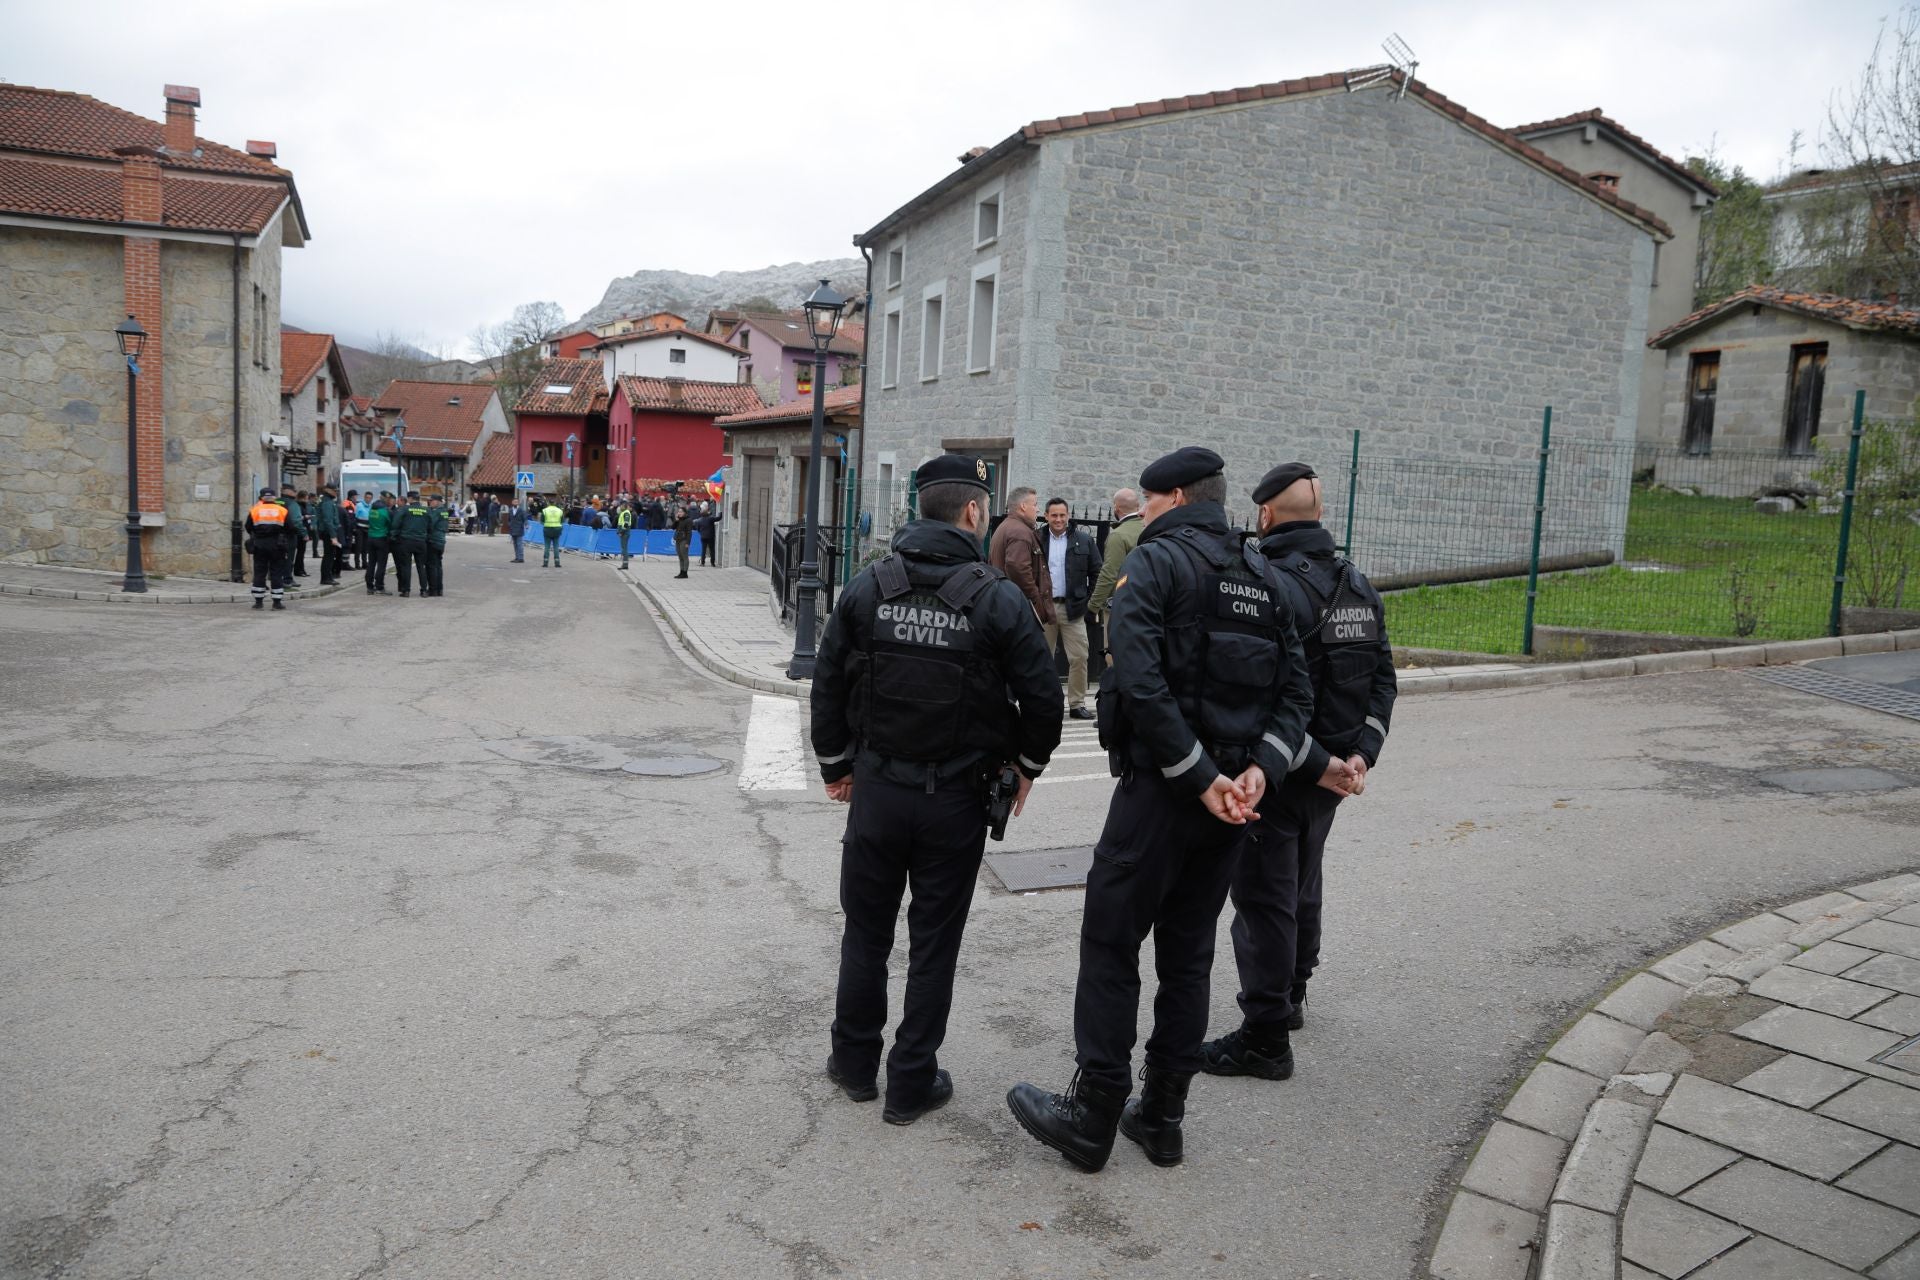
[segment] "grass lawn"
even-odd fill
[[[1629,563],[1654,565],[1657,569],[1610,568],[1541,578],[1535,623],[1543,625],[1733,637],[1741,633],[1735,607],[1753,623],[1749,634],[1767,639],[1795,639],[1825,635],[1839,519],[1806,511],[1777,516],[1755,513],[1750,500],[1695,497],[1635,486],[1629,510],[1626,556]],[[1390,638],[1402,645],[1491,653],[1521,652],[1526,594],[1524,578],[1489,583],[1419,588],[1385,597]]]

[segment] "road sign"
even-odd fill
[[[535,485],[535,476],[532,470],[521,470],[516,472],[515,485],[516,489],[533,489]]]

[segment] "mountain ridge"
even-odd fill
[[[588,325],[667,309],[685,317],[691,325],[704,325],[705,313],[756,298],[768,298],[783,307],[797,307],[824,276],[839,292],[855,297],[866,288],[866,263],[858,257],[780,264],[747,271],[723,271],[708,275],[668,269],[643,269],[611,281],[599,302],[574,323]]]

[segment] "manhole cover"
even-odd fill
[[[1892,686],[1871,682],[1799,665],[1747,669],[1751,675],[1786,687],[1909,719],[1920,720],[1920,695]]]
[[[1092,863],[1093,847],[1087,846],[1024,852],[988,853],[983,860],[1007,891],[1016,892],[1084,886]]]
[[[1912,785],[1906,778],[1868,767],[1841,767],[1818,769],[1782,771],[1759,775],[1759,781],[1801,794],[1816,794],[1894,790]]]
[[[517,762],[594,771],[625,771],[645,776],[686,777],[722,769],[726,762],[696,754],[689,745],[627,737],[552,736],[494,740],[481,743],[487,749]]]
[[[1876,1063],[1891,1067],[1895,1069],[1920,1075],[1920,1035],[1916,1035],[1885,1050],[1870,1060]]]

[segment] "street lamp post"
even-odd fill
[[[405,474],[403,446],[406,432],[406,425],[403,414],[398,414],[395,419],[390,435],[395,449],[395,464],[396,486],[399,491],[395,496],[397,500],[404,502],[407,496],[406,491],[409,487],[402,478]]]
[[[809,468],[806,480],[803,557],[798,587],[794,649],[787,673],[790,679],[810,679],[814,673],[816,658],[816,619],[821,582],[819,560],[818,515],[824,412],[826,352],[838,328],[847,300],[824,279],[803,304],[815,353],[813,363],[813,408],[810,438]]]
[[[576,466],[576,446],[578,442],[578,435],[570,433],[565,441],[569,468],[569,482],[568,491],[569,501],[577,504],[578,498],[575,476]]]
[[[140,372],[138,361],[147,335],[133,315],[129,315],[115,330],[119,348],[126,360],[128,397],[127,422],[128,497],[126,566],[123,582],[122,593],[144,593],[148,590],[142,562],[138,484],[137,433],[137,377]]]

